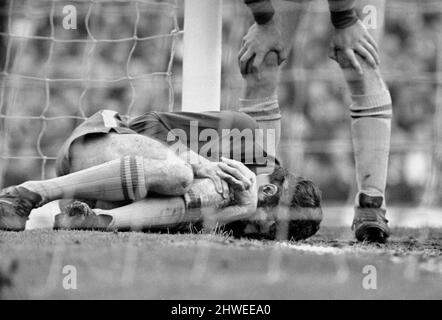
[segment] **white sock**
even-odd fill
[[[390,95],[387,90],[376,95],[352,95],[353,103],[350,109],[351,113],[351,129],[355,159],[358,194],[355,201],[358,201],[360,193],[364,193],[370,196],[382,196],[384,199],[383,207],[385,207],[385,191],[387,176],[388,163],[390,148],[391,123],[392,113],[392,103]]]
[[[144,159],[140,157],[126,156],[126,157],[63,176],[47,180],[24,182],[21,186],[40,194],[45,201],[50,201],[63,198],[80,199],[93,199],[113,201],[130,200],[134,200],[144,198],[147,194],[148,188],[144,170]]]

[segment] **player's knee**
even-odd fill
[[[260,76],[258,80],[258,82],[265,83],[269,82],[272,83],[276,83],[278,78],[277,77],[279,65],[278,64],[278,54],[274,51],[269,51],[271,52],[267,53],[264,59],[260,68],[261,69]]]
[[[263,62],[264,66],[269,67],[278,67],[278,54],[274,51],[269,51],[264,58]]]
[[[183,163],[180,167],[179,181],[179,185],[182,189],[182,193],[183,193],[187,192],[193,182],[194,176],[192,168],[188,163]]]
[[[176,161],[175,163],[171,163],[168,170],[168,174],[170,175],[170,184],[166,191],[167,195],[182,195],[186,193],[192,184],[194,177],[192,167],[187,163],[183,161]]]
[[[278,57],[276,52],[270,51],[265,57],[262,63],[259,68],[259,71],[255,68],[249,73],[243,76],[246,82],[245,99],[254,99],[271,96],[275,95],[278,82],[278,68],[279,70],[278,61]]]
[[[350,75],[352,80],[356,80],[364,78],[363,77],[363,75],[359,74],[354,68],[350,60],[342,51],[338,51],[335,56],[335,60],[346,75]],[[364,72],[367,68],[366,67],[367,65],[364,60],[358,57],[356,58],[360,64]]]
[[[361,95],[374,94],[378,92],[383,92],[387,90],[387,88],[380,72],[379,68],[374,68],[367,63],[363,58],[357,56],[358,61],[361,66],[363,72],[364,73],[360,74],[354,69],[349,60],[341,51],[336,54],[336,60],[340,66],[346,78],[350,88],[350,91],[354,94]]]
[[[182,194],[186,193],[192,184],[193,182],[194,176],[192,168],[189,164],[185,163],[182,167],[182,172],[180,176],[180,183],[179,183],[182,189]]]

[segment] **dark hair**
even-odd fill
[[[311,181],[295,175],[284,168],[278,166],[270,176],[270,182],[278,186],[279,188],[279,192],[265,201],[273,206],[280,204],[285,204],[292,208],[313,208],[320,207],[321,203],[321,193],[317,186]],[[286,182],[287,187],[288,199],[283,199],[283,203],[280,203],[281,201],[283,191],[283,184]]]
[[[289,239],[296,240],[302,240],[308,238],[313,235],[318,231],[322,219],[321,198],[321,192],[312,181],[303,178],[295,175],[284,168],[276,168],[270,178],[271,183],[278,185],[279,189],[278,196],[278,206],[286,206],[290,209],[299,209],[305,211],[309,211],[315,214],[310,218],[302,219],[276,220],[271,233],[272,238],[277,238],[281,240]]]
[[[304,178],[300,177],[296,184],[292,187],[293,195],[291,201],[290,207],[296,208],[300,207],[304,208],[308,207],[309,208],[313,208],[320,207],[321,201],[321,192],[312,181],[303,179]]]
[[[278,192],[259,201],[258,206],[272,211],[279,206],[286,206],[291,209],[295,209],[307,212],[306,219],[280,219],[277,214],[272,218],[276,219],[270,224],[265,220],[244,220],[232,222],[225,226],[225,230],[228,230],[234,237],[245,237],[257,239],[267,239],[272,240],[277,239],[284,240],[288,239],[301,240],[308,238],[316,233],[319,229],[322,218],[322,211],[320,207],[321,201],[321,192],[312,181],[297,176],[282,167],[277,167],[270,176],[270,182],[278,187]],[[313,218],[308,219],[309,213],[314,212]]]

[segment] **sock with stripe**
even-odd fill
[[[137,200],[146,197],[148,190],[148,185],[144,167],[144,161],[143,157],[127,156],[120,159],[111,161],[100,165],[59,177],[47,180],[25,182],[20,186],[37,193],[41,195],[45,202],[63,198],[82,199],[94,199],[108,201]]]
[[[375,95],[352,95],[353,103],[350,109],[351,113],[351,129],[355,161],[358,190],[357,202],[361,193],[374,197],[379,195],[384,199],[387,176],[388,161],[390,148],[391,122],[392,114],[392,102],[388,90]],[[385,207],[385,199],[382,206]]]

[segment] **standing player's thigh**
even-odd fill
[[[299,27],[303,17],[308,11],[307,9],[309,4],[310,0],[292,0],[288,1],[284,0],[274,0],[272,2],[274,6],[277,13],[277,19],[279,20],[282,36],[283,41],[287,50],[290,50],[295,39],[297,32],[299,32]]]
[[[364,23],[368,30],[378,44],[381,40],[383,35],[384,29],[385,12],[386,0],[357,0],[356,3],[356,7],[359,16]]]
[[[110,133],[108,134],[90,134],[78,139],[72,144],[69,153],[70,157],[70,172],[74,172],[127,156],[140,156],[147,159],[163,160],[175,158],[177,157],[174,152],[162,143],[152,138],[138,134],[126,134]]]

